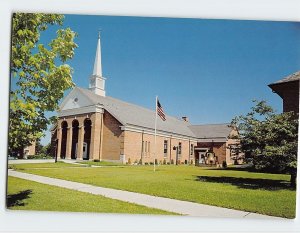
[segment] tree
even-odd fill
[[[44,152],[43,149],[43,145],[41,143],[39,138],[37,138],[36,141],[35,150],[35,154],[38,155],[42,154]]]
[[[70,88],[74,85],[72,79],[72,68],[65,63],[74,56],[74,51],[77,46],[74,40],[77,34],[69,28],[63,29],[62,27],[64,16],[57,14],[43,14],[21,13],[14,13],[12,20],[12,28],[11,73],[12,88],[10,94],[9,129],[9,141],[8,145],[10,154],[23,153],[23,148],[42,136],[48,125],[56,119],[52,118],[48,119],[45,114],[48,111],[53,111],[57,110],[59,100],[63,97],[64,91]],[[55,38],[46,45],[40,43],[40,36],[50,25],[58,27]]]
[[[294,112],[287,112],[279,114],[276,114],[272,108],[267,105],[265,101],[254,101],[256,104],[247,115],[235,117],[230,124],[237,126],[240,136],[241,149],[245,154],[246,158],[250,160],[256,169],[270,172],[289,173],[291,176],[291,184],[294,188],[296,185],[297,161],[298,133],[298,120],[293,116]]]

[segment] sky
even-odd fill
[[[277,112],[282,112],[282,99],[270,89],[267,85],[300,70],[300,23],[289,22],[219,20],[170,18],[121,17],[111,16],[65,15],[64,27],[69,27],[79,35],[75,40],[79,47],[75,50],[75,57],[67,63],[74,69],[73,80],[77,86],[87,88],[94,63],[98,34],[98,30],[101,29],[102,65],[103,75],[106,79],[106,95],[148,108],[155,109],[155,97],[157,94],[166,114],[177,117],[187,116],[192,124],[228,123],[235,116],[248,113],[253,105],[252,100],[266,100]],[[41,35],[41,42],[47,44],[55,35],[56,27],[51,27]],[[50,133],[46,131],[46,136],[41,141],[42,145],[50,142]],[[49,116],[57,113],[48,113]]]

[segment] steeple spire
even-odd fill
[[[102,75],[102,71],[101,54],[100,30],[99,29],[98,35],[98,39],[96,53],[93,71],[92,75],[90,78],[89,89],[95,93],[96,94],[103,96],[105,96],[105,79]]]
[[[100,31],[99,29],[98,36],[98,40],[95,59],[94,65],[93,74],[94,75],[102,76],[102,72],[101,55],[101,48],[100,35]]]

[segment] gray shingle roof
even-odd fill
[[[136,105],[113,98],[109,96],[104,97],[95,94],[89,90],[77,87],[75,87],[95,104],[102,104],[107,111],[112,115],[123,125],[131,125],[138,126],[151,129],[154,129],[155,117],[155,111]],[[195,135],[189,127],[189,123],[171,116],[166,115],[166,121],[162,121],[158,116],[157,123],[157,130],[165,131],[165,132],[177,134],[191,137],[195,137]]]
[[[196,136],[198,138],[204,139],[207,138],[227,138],[232,130],[232,128],[228,126],[229,124],[230,123],[224,124],[226,123],[222,124],[216,124],[198,125],[192,125],[188,126],[193,132]]]
[[[275,82],[275,83],[270,84],[270,85],[274,85],[284,83],[296,81],[300,80],[300,71],[298,71],[280,80]]]

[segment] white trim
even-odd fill
[[[182,136],[177,134],[165,132],[157,130],[157,134],[156,135],[158,136],[175,139],[184,140],[189,140],[190,138],[191,142],[193,142],[197,143],[198,140],[195,138],[186,136]],[[144,129],[146,128],[131,126],[128,125],[124,126],[120,126],[121,128],[121,130],[125,131],[136,132],[140,133],[144,132],[144,134],[153,135],[155,135],[155,133],[153,129]]]
[[[223,143],[227,142],[228,139],[224,138],[209,138],[203,139],[199,138],[201,139],[197,139],[197,142],[218,142],[216,143],[223,142]]]
[[[96,112],[98,113],[102,113],[104,112],[103,107],[103,105],[89,105],[91,106],[86,106],[78,108],[73,109],[69,109],[63,110],[57,112],[58,116],[58,117],[62,117],[74,115],[84,114],[88,113],[92,113]]]

